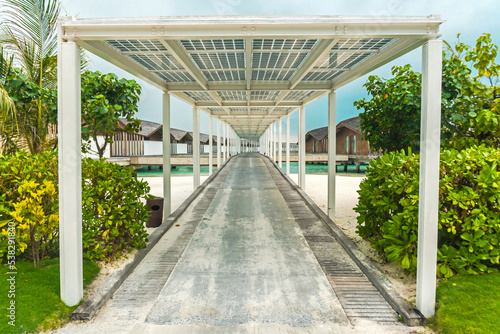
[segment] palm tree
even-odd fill
[[[4,152],[4,148],[9,147],[8,143],[14,134],[17,124],[15,105],[4,86],[7,78],[12,71],[13,57],[5,54],[3,48],[0,48],[0,120],[2,120],[0,123],[0,150]]]
[[[20,67],[27,80],[38,88],[39,94],[33,99],[32,103],[26,104],[16,110],[16,117],[4,118],[5,115],[0,115],[5,128],[8,123],[16,122],[14,127],[10,123],[9,130],[16,129],[18,135],[31,153],[37,153],[44,149],[44,144],[49,133],[49,120],[48,111],[42,99],[43,92],[47,89],[55,89],[57,84],[57,20],[61,8],[58,0],[0,0],[0,5],[3,9],[1,13],[3,18],[0,42],[13,52],[15,64]]]

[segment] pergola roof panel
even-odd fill
[[[377,51],[395,41],[395,38],[361,38],[357,39],[343,39],[339,40],[337,44],[331,50],[348,51],[372,51],[376,50]]]
[[[252,52],[252,68],[265,69],[297,69],[304,60],[308,56],[308,52],[296,53],[290,53],[284,52],[276,53],[256,52]]]
[[[254,50],[310,50],[314,47],[318,40],[316,39],[255,39],[252,44]]]
[[[194,100],[198,102],[199,101],[213,101],[213,99],[210,93],[201,91],[197,92],[186,92],[185,94]]]
[[[155,40],[108,40],[107,43],[120,51],[134,52],[153,51],[167,51],[167,49],[159,42]]]
[[[172,56],[167,54],[127,54],[127,58],[128,57],[143,66],[148,70],[182,70],[183,68],[181,64]]]
[[[253,70],[252,73],[252,80],[257,81],[287,81],[291,78],[294,73],[294,71],[289,69],[279,69],[275,70]]]
[[[280,91],[251,91],[251,93],[250,100],[265,101],[275,101],[278,96],[280,93]]]
[[[192,39],[194,40],[180,40],[180,42],[185,49],[189,51],[197,51],[218,50],[216,51],[225,50],[245,50],[245,44],[243,39],[216,39],[198,40]]]
[[[199,69],[203,70],[208,69],[238,69],[245,68],[245,58],[244,53],[190,53],[191,57]]]
[[[313,91],[291,91],[284,97],[283,101],[298,101],[300,102],[304,100],[308,97],[312,95],[315,92]]]
[[[194,78],[188,73],[183,71],[179,71],[177,72],[153,72],[153,73],[166,82],[174,82],[178,83],[191,82],[195,82]]]
[[[229,81],[231,82],[242,81],[246,80],[246,75],[245,71],[241,70],[220,70],[218,71],[204,71],[202,72],[208,81],[219,82],[225,82]]]
[[[246,101],[247,99],[247,92],[245,91],[217,91],[217,93],[222,100],[227,101]]]
[[[231,125],[242,138],[248,135],[259,136],[271,122],[288,114],[361,76],[418,47],[428,40],[439,37],[439,26],[442,21],[438,16],[420,17],[355,17],[327,16],[227,17],[182,17],[87,19],[62,18],[63,39],[74,40],[83,47],[127,71],[186,102],[222,119]]]

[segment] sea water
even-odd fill
[[[324,175],[328,174],[328,165],[320,164],[306,164],[306,174]],[[138,176],[146,177],[155,176],[163,176],[163,171],[157,166],[151,166],[151,170],[148,170],[148,166],[143,166],[142,168],[137,170]],[[355,175],[362,176],[366,169],[366,165],[361,165],[360,168],[361,173],[355,173],[356,168],[355,165],[348,165],[347,172],[344,172],[344,165],[340,166],[337,166],[337,173],[344,175]],[[171,176],[192,175],[193,173],[193,166],[173,166],[171,169]],[[290,174],[298,174],[298,162],[290,162]],[[201,175],[208,175],[208,166],[200,166],[200,171]],[[282,167],[284,171],[286,168],[286,163],[282,163]]]

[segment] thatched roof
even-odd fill
[[[162,124],[161,124],[154,122],[149,121],[141,120],[140,131],[136,134],[138,134],[145,137],[149,137],[155,133],[156,132],[162,129]],[[121,123],[122,127],[125,127],[129,122],[124,118],[119,118],[119,122]]]
[[[361,133],[361,130],[359,124],[359,117],[357,116],[342,121],[337,124],[336,128],[336,132],[338,132],[342,127],[346,127]],[[312,137],[317,140],[321,140],[328,137],[328,127],[320,127],[322,128],[313,129],[306,133],[306,141],[309,136]]]
[[[337,129],[338,129],[343,126],[346,127],[350,128],[351,130],[356,131],[361,133],[360,124],[360,120],[358,116],[356,116],[342,121],[337,124]]]
[[[203,144],[208,145],[209,143],[209,135],[202,133],[200,133],[200,143]],[[215,143],[217,142],[217,138],[218,137],[214,136],[211,138],[213,139],[213,143]],[[193,132],[188,132],[191,137],[193,137]]]
[[[188,140],[192,140],[192,138],[187,131],[173,128],[170,129],[170,134],[172,138],[176,141],[181,141],[187,134],[188,136]]]
[[[310,136],[317,140],[321,140],[328,136],[328,127],[320,127],[322,128],[313,129],[306,133],[306,139]]]
[[[149,121],[141,120],[141,129],[138,134],[145,137],[149,137],[158,131],[162,132],[162,124],[154,122]],[[171,138],[176,141],[180,141],[186,137],[191,142],[194,134],[191,132],[174,128],[171,128],[170,131]],[[209,140],[209,135],[200,132],[200,144],[208,144]],[[124,118],[119,118],[120,125],[119,123],[120,128],[124,128],[129,122]],[[213,143],[217,143],[217,136],[213,136]]]

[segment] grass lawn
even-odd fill
[[[451,333],[455,334],[464,333],[472,334],[481,333],[500,333],[500,273],[494,274],[457,276],[445,281],[441,281],[437,290],[437,297],[438,305],[436,315],[436,328],[439,333]]]
[[[7,317],[9,304],[11,299],[8,296],[10,285],[7,279],[11,276],[6,274],[9,271],[7,266],[0,266],[0,271],[2,279],[0,281],[0,320],[0,333],[30,333],[59,327],[63,323],[68,319],[71,313],[76,307],[68,307],[60,300],[59,263],[59,259],[53,259],[44,261],[44,267],[40,269],[35,269],[32,263],[20,260],[16,263],[17,271],[15,285],[16,289],[15,294],[15,302],[16,312],[15,327],[8,324],[9,318]],[[100,269],[97,265],[87,260],[84,260],[84,286],[92,281],[98,273]]]

